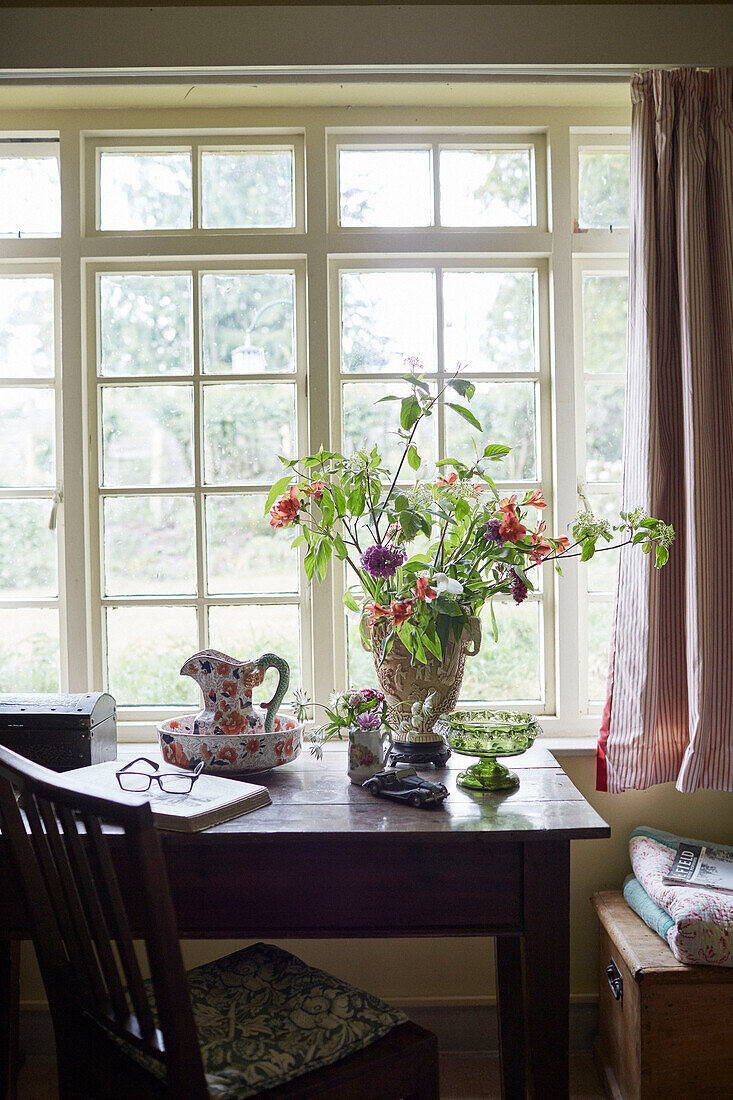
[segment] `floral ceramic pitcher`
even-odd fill
[[[273,732],[276,713],[289,685],[289,665],[284,659],[272,653],[266,653],[255,659],[241,661],[215,650],[204,650],[188,658],[179,674],[193,678],[202,690],[204,709],[195,717],[192,732],[197,735],[228,734],[242,734],[251,730],[257,732]],[[279,676],[277,688],[271,700],[255,708],[252,701],[252,689],[262,684],[266,670],[271,667],[277,669]]]

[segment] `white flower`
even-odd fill
[[[356,451],[348,458],[348,464],[350,469],[353,474],[357,474],[365,472],[368,466],[368,461],[365,455]]]
[[[460,596],[463,592],[463,585],[457,580],[450,578],[445,573],[436,573],[433,578],[434,585],[438,595],[445,593],[448,595]]]

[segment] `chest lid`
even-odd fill
[[[30,730],[39,729],[50,730],[91,729],[115,715],[115,699],[107,693],[92,692],[81,694],[0,694],[0,730],[13,728]]]

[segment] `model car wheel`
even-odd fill
[[[423,801],[421,796],[417,793],[413,793],[409,799],[409,804],[414,807],[417,808],[421,807]]]
[[[371,795],[375,797],[379,796],[380,790],[380,785],[376,782],[372,782],[368,784],[368,789]]]

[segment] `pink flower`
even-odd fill
[[[499,507],[502,512],[514,511],[517,501],[517,495],[514,494],[510,497],[505,498],[500,502]]]
[[[505,541],[515,543],[523,539],[527,532],[526,527],[520,522],[518,517],[514,511],[513,507],[503,509],[505,513],[500,529],[501,536]]]
[[[391,607],[391,611],[394,621],[396,627],[401,625],[409,619],[414,609],[414,600],[403,600],[393,601]]]
[[[312,495],[316,503],[320,502],[324,491],[327,487],[325,481],[321,480],[313,481],[310,485],[302,487],[302,491],[307,494]]]
[[[378,619],[390,616],[390,610],[375,602],[366,606],[369,613],[369,626],[373,627]]]
[[[440,477],[436,483],[436,486],[441,487],[445,487],[453,485],[458,479],[458,475],[456,472],[452,472],[446,477]]]
[[[298,491],[295,486],[291,486],[289,492],[281,497],[270,510],[270,526],[276,529],[287,527],[297,519],[300,508],[300,501],[298,495]]]
[[[526,506],[532,506],[538,509],[543,509],[547,506],[542,494],[542,490],[535,490],[526,496],[522,503]]]
[[[420,576],[416,580],[416,595],[421,601],[430,600],[437,596],[437,590],[429,585],[428,577]]]

